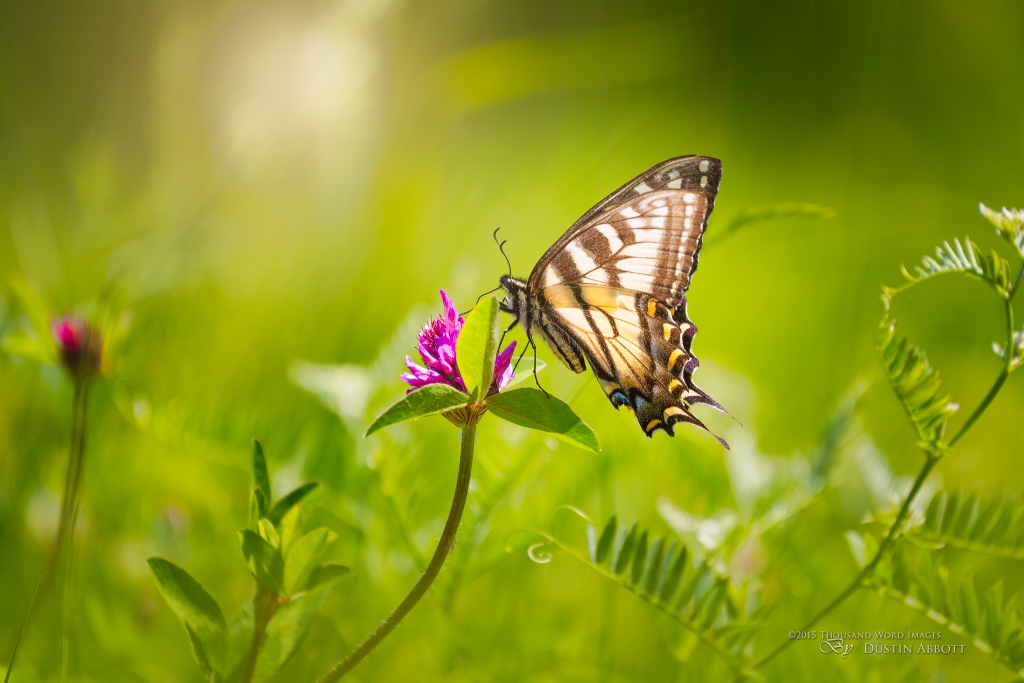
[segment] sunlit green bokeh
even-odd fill
[[[28,327],[6,277],[21,276],[45,297],[55,315],[115,306],[131,319],[124,346],[92,393],[76,558],[68,681],[201,681],[184,633],[147,574],[145,558],[159,554],[188,569],[231,614],[253,593],[235,533],[247,523],[248,446],[255,435],[265,446],[277,492],[314,478],[324,486],[309,516],[339,534],[329,558],[354,568],[329,594],[303,646],[274,681],[312,681],[372,630],[413,584],[444,523],[458,464],[458,432],[443,418],[424,419],[363,440],[368,422],[405,389],[397,380],[420,325],[439,311],[442,287],[463,311],[507,269],[491,234],[499,226],[516,275],[525,277],[542,252],[585,210],[639,171],[674,155],[699,152],[723,159],[723,181],[690,297],[701,367],[694,379],[735,416],[696,409],[734,450],[693,428],[647,440],[627,411],[615,413],[591,375],[573,376],[543,346],[541,382],[596,429],[604,450],[596,455],[491,418],[483,420],[467,520],[487,518],[463,538],[433,591],[351,679],[365,681],[728,681],[729,671],[673,621],[557,550],[546,565],[530,561],[524,529],[554,530],[583,547],[583,528],[565,505],[668,532],[679,516],[745,515],[774,471],[796,472],[815,454],[842,399],[858,384],[864,392],[830,486],[808,508],[769,534],[750,560],[775,608],[754,646],[769,650],[848,583],[857,571],[843,536],[921,467],[913,433],[882,376],[872,343],[882,311],[879,288],[946,239],[968,235],[985,249],[1002,246],[977,206],[1024,206],[1024,5],[1015,2],[937,3],[390,2],[107,2],[6,2],[0,15],[0,334]],[[0,355],[0,659],[6,664],[34,583],[53,544],[67,455],[72,389],[61,368]],[[926,349],[964,414],[983,397],[1001,365],[990,345],[1004,336],[1001,304],[982,283],[951,278],[920,287],[896,302],[900,330]],[[1024,385],[1018,372],[932,482],[999,492],[1024,491]],[[769,680],[1009,680],[1011,673],[971,646],[959,656],[843,659],[796,646],[766,669]],[[41,603],[19,652],[13,683],[60,680],[59,618],[52,599]],[[927,618],[879,595],[863,591],[822,624],[833,629],[937,629]],[[784,217],[749,224],[718,243],[715,232],[753,207],[800,201],[830,208],[835,216]],[[1021,564],[946,551],[951,566],[972,565],[981,581],[1005,576],[1008,595],[1022,588]]]

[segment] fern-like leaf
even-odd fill
[[[968,572],[963,574],[958,582],[953,581],[947,568],[933,560],[932,553],[926,550],[911,550],[912,546],[901,544],[889,559],[881,564],[867,583],[888,596],[924,614],[954,633],[970,639],[975,647],[994,658],[1018,675],[1024,677],[1024,631],[1017,608],[1017,597],[1004,601],[1002,580],[990,586],[979,596],[973,576]]]
[[[948,545],[976,552],[1009,558],[1024,559],[1024,503],[1014,494],[999,495],[974,493],[966,494],[960,490],[949,492],[941,490],[934,494],[926,510],[923,524],[907,530],[907,539],[920,544],[933,547]]]
[[[732,586],[728,578],[720,574],[705,562],[693,563],[693,555],[679,537],[654,537],[635,523],[624,526],[613,516],[600,528],[587,521],[588,554],[584,556],[557,539],[550,539],[559,547],[670,616],[696,634],[735,667],[746,654],[749,644],[761,625],[760,620],[766,610],[760,604],[759,592],[755,589],[738,589]]]
[[[931,367],[923,350],[911,344],[898,334],[895,321],[886,316],[882,321],[876,340],[876,347],[884,367],[887,378],[917,432],[919,443],[928,451],[942,450],[940,442],[946,423],[958,408],[949,395],[942,392],[938,372]]]
[[[1007,297],[1013,282],[1008,262],[993,249],[987,256],[968,236],[962,243],[955,238],[951,245],[948,241],[936,248],[935,257],[925,256],[921,264],[915,267],[913,272],[908,271],[905,266],[901,268],[903,274],[909,282],[901,288],[889,291],[894,293],[939,275],[950,273],[959,273],[979,279],[993,287],[1001,296]]]
[[[994,225],[999,236],[1014,246],[1020,256],[1024,260],[1024,210],[1003,208],[1001,212],[995,211],[980,203],[979,207],[981,214]]]

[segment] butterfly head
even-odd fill
[[[518,318],[520,313],[524,311],[527,301],[527,283],[510,275],[502,275],[499,280],[500,286],[504,290],[506,295],[504,299],[499,305],[500,309],[517,317]]]

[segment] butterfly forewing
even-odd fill
[[[585,238],[576,246],[585,252],[587,247],[595,250],[591,257],[600,259],[603,254],[601,236],[608,237],[610,230],[597,227],[612,224],[617,235],[607,243],[609,248],[617,246],[616,240],[622,241],[617,232],[629,230],[659,230],[660,218],[664,218],[671,237],[684,230],[698,230],[697,240],[690,255],[692,262],[685,273],[687,283],[695,268],[700,246],[699,240],[712,210],[721,178],[722,167],[720,160],[712,157],[690,155],[668,160],[649,169],[624,185],[589,210],[546,252],[532,272],[529,281],[532,294],[536,292],[538,287],[549,285],[551,274],[543,273],[557,256],[564,253],[569,244],[581,237]],[[659,201],[664,198],[666,206],[655,206],[653,202],[639,204],[637,200],[659,192]],[[627,244],[656,237],[648,232],[625,236]],[[685,227],[686,217],[691,219],[689,228]],[[688,206],[693,213],[687,217]]]

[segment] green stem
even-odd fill
[[[72,418],[72,436],[68,459],[56,548],[49,567],[50,581],[57,581],[59,611],[61,620],[61,681],[66,679],[69,650],[68,626],[70,619],[70,607],[68,597],[73,554],[74,531],[77,518],[80,482],[85,451],[89,378],[77,375],[74,379],[74,394]]]
[[[262,590],[254,599],[253,636],[240,683],[251,683],[255,674],[258,658],[265,638],[266,628],[271,619],[280,606],[277,596],[269,590]]]
[[[456,488],[448,517],[437,547],[424,573],[404,600],[382,623],[378,628],[346,657],[321,678],[319,683],[333,683],[345,675],[357,665],[393,630],[421,599],[436,578],[453,546],[466,503],[470,483],[476,432],[476,426],[472,425],[463,429],[462,436],[460,460]]]
[[[80,478],[81,465],[84,452],[86,412],[86,399],[88,388],[86,380],[75,379],[72,418],[72,430],[59,525],[55,561],[59,561],[66,556],[68,546],[73,535],[73,530],[77,507],[77,489]]]
[[[41,572],[37,579],[34,590],[23,620],[21,629],[16,640],[4,680],[4,683],[9,683],[14,664],[20,643],[26,629],[39,587],[42,577]]]

